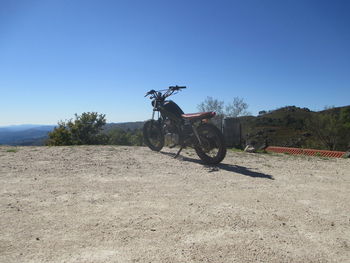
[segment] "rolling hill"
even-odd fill
[[[349,110],[350,106],[338,107],[316,112],[317,111],[312,111],[307,108],[301,108],[294,106],[288,106],[267,112],[263,112],[258,116],[249,116],[239,117],[242,129],[242,145],[248,144],[259,145],[267,144],[270,145],[292,147],[315,148],[320,149],[324,148],[317,137],[308,127],[308,121],[317,118],[321,115],[329,114],[338,119],[342,110]],[[346,150],[348,143],[345,138],[339,138],[344,140],[337,145],[338,150]]]

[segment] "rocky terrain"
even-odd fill
[[[214,167],[203,165],[192,150],[184,150],[180,158],[172,159],[177,149],[164,149],[160,154],[143,147],[90,146],[58,147],[9,147],[1,146],[0,151],[0,262],[214,262],[350,262],[350,159],[332,159],[313,157],[247,153],[230,151],[221,165]]]

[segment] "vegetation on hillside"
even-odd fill
[[[287,106],[276,110],[267,112],[263,110],[258,117],[249,116],[239,118],[242,125],[242,133],[244,143],[255,144],[265,144],[277,146],[296,147],[335,150],[340,150],[344,151],[348,149],[350,141],[350,107],[331,108],[320,112],[313,112],[306,108],[301,108],[293,106]]]
[[[320,114],[313,114],[313,116],[306,121],[306,127],[314,136],[314,140],[321,144],[326,148],[330,150],[345,149],[350,147],[350,107],[348,108],[344,108],[337,110],[330,109],[325,111]]]
[[[242,127],[242,148],[247,144],[260,145],[267,145],[335,150],[345,151],[349,149],[350,139],[350,106],[337,108],[331,108],[318,112],[313,112],[306,108],[301,108],[293,106],[287,106],[271,111],[261,111],[258,117],[250,116],[244,116],[238,117]],[[129,124],[106,124],[105,115],[101,114],[88,112],[79,116],[75,114],[75,120],[71,120],[64,122],[59,122],[57,127],[50,133],[46,145],[71,145],[94,144],[136,145],[138,146],[143,145],[142,130],[143,122],[137,122]],[[216,102],[212,99],[211,106],[220,107],[223,112],[223,104]],[[211,110],[215,109],[204,108]]]
[[[109,140],[108,138],[108,143],[110,144],[117,145],[138,146],[142,146],[143,144],[143,138],[142,131],[141,129],[131,130],[113,129],[107,133]]]

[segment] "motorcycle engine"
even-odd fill
[[[168,133],[166,134],[165,135],[165,145],[169,147],[173,147],[177,145],[179,142],[179,135],[175,133]]]
[[[164,127],[165,135],[165,145],[169,147],[173,147],[179,144],[179,136],[176,132],[176,127],[172,124],[170,120],[166,120],[165,123]]]

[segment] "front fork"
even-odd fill
[[[157,112],[156,107],[154,107],[152,113],[151,121],[152,120],[154,120],[155,114],[156,110]],[[159,120],[159,110],[158,112],[158,122]],[[151,124],[151,129],[152,127],[153,121]]]
[[[156,107],[155,105],[152,112],[152,118],[150,119],[154,120],[156,110],[158,113],[158,120],[160,116],[160,115],[159,111]]]

